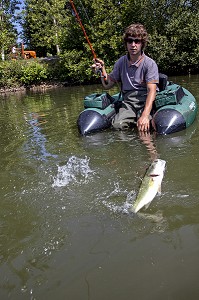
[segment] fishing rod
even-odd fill
[[[87,41],[91,51],[94,59],[98,58],[97,57],[92,45],[88,37],[85,29],[82,23],[78,13],[75,7],[73,0],[70,0],[71,5],[75,13],[77,19],[83,32],[85,37]]]
[[[71,5],[77,19],[83,32],[89,46],[93,56],[94,60],[98,59],[97,58],[97,56],[90,41],[85,29],[82,23],[78,13],[74,4],[73,0],[70,0]],[[105,73],[104,75],[102,70],[101,68],[100,72],[106,81],[106,78]]]

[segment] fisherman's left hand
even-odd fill
[[[149,132],[150,128],[150,120],[149,115],[146,115],[146,116],[142,114],[138,120],[137,123],[137,127],[139,131],[144,132]]]

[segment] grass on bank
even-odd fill
[[[0,88],[8,89],[13,88],[24,87],[43,84],[61,83],[65,85],[72,85],[100,83],[99,75],[94,75],[90,67],[93,62],[91,57],[85,57],[83,51],[73,50],[69,52],[65,52],[58,57],[54,57],[31,59],[23,59],[0,61]],[[175,74],[187,74],[190,72],[190,68],[182,70],[183,66],[181,67],[177,64],[174,69],[178,68],[179,72],[176,71]],[[197,66],[191,69],[193,75],[198,70]],[[106,65],[107,72],[111,72],[112,66]],[[167,75],[174,75],[169,69]],[[160,68],[160,72],[163,72],[161,66]]]
[[[66,53],[59,57],[55,57],[31,59],[26,60],[22,59],[2,61],[0,63],[0,88],[10,88],[24,86],[37,85],[50,82],[67,84],[67,85],[92,83],[96,82],[96,76],[93,76],[90,66],[92,62],[88,59],[82,58],[82,53],[74,51]]]

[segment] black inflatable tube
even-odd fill
[[[186,128],[186,122],[182,114],[178,111],[174,109],[168,109],[162,109],[158,111],[154,114],[152,122],[153,126],[157,133],[164,135],[169,134],[182,130]]]
[[[94,110],[84,110],[79,116],[78,121],[77,119],[77,124],[79,132],[82,135],[86,135],[95,132],[103,130],[110,127],[111,125],[111,118],[105,115],[106,114],[101,114]]]

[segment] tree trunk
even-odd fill
[[[56,43],[56,47],[57,55],[61,54],[60,53],[60,48],[58,42],[57,44],[58,40],[57,25],[56,20],[57,19],[53,18],[54,26],[55,24],[55,29]]]
[[[1,52],[1,56],[3,62],[5,59],[4,47],[3,49],[2,47]]]

